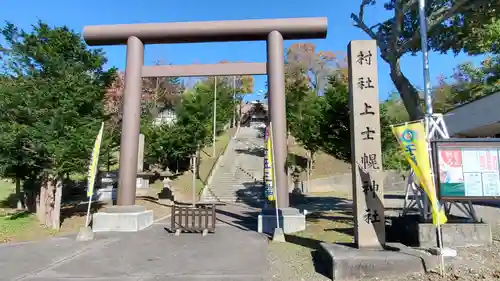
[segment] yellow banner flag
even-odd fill
[[[265,195],[268,201],[274,201],[275,199],[274,181],[273,160],[273,153],[272,142],[271,129],[270,122],[268,127],[267,125],[266,132],[266,146],[265,169],[265,178],[266,178],[265,182],[266,188]]]
[[[441,224],[440,225],[447,223],[447,218],[444,211],[441,207],[436,193],[435,184],[432,177],[431,168],[425,129],[423,120],[417,122],[405,124],[393,127],[392,130],[398,141],[410,165],[419,181],[422,188],[427,195],[431,204],[432,210],[433,225]]]
[[[90,197],[93,195],[94,188],[97,170],[98,170],[98,161],[100,153],[100,149],[103,132],[104,125],[104,121],[101,125],[101,126],[100,130],[96,138],[93,150],[91,155],[91,159],[88,172],[88,181],[87,196]]]

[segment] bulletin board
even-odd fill
[[[500,150],[500,138],[475,139],[459,138],[461,139],[451,139],[435,140],[431,142],[432,154],[436,186],[440,199],[445,200],[497,199],[500,199],[500,168],[499,164]]]

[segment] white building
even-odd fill
[[[444,120],[448,129],[449,135],[455,137],[500,137],[500,92],[498,92],[459,106],[444,115]]]
[[[175,123],[177,120],[177,116],[175,110],[170,108],[167,108],[160,112],[153,122],[154,125],[159,126],[163,124],[171,125]]]

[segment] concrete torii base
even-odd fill
[[[306,216],[297,209],[293,208],[279,208],[278,212],[280,228],[283,230],[284,234],[294,233],[305,230],[306,226]],[[272,208],[267,209],[263,209],[261,213],[258,217],[258,232],[273,235],[276,227],[277,222],[276,217],[276,209]]]
[[[131,206],[113,206],[105,208],[105,210],[94,214],[92,220],[93,232],[136,232],[144,229],[152,225],[154,220],[153,211],[147,210],[142,206],[135,205]]]

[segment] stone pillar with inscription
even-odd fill
[[[144,152],[145,140],[145,136],[142,134],[140,134],[139,137],[138,152],[137,171],[138,172],[143,172],[144,166]]]
[[[377,64],[377,46],[375,40],[356,40],[349,43],[348,50],[349,74],[349,95],[351,138],[351,156],[353,184],[353,199],[354,233],[355,243],[358,248],[382,248],[385,244],[384,194],[383,190],[384,174],[382,169],[380,123]]]
[[[148,173],[144,173],[144,153],[145,141],[145,137],[142,133],[139,136],[137,163],[137,168],[136,189],[136,195],[145,195],[145,191],[144,191],[140,189],[149,188],[149,180]]]

